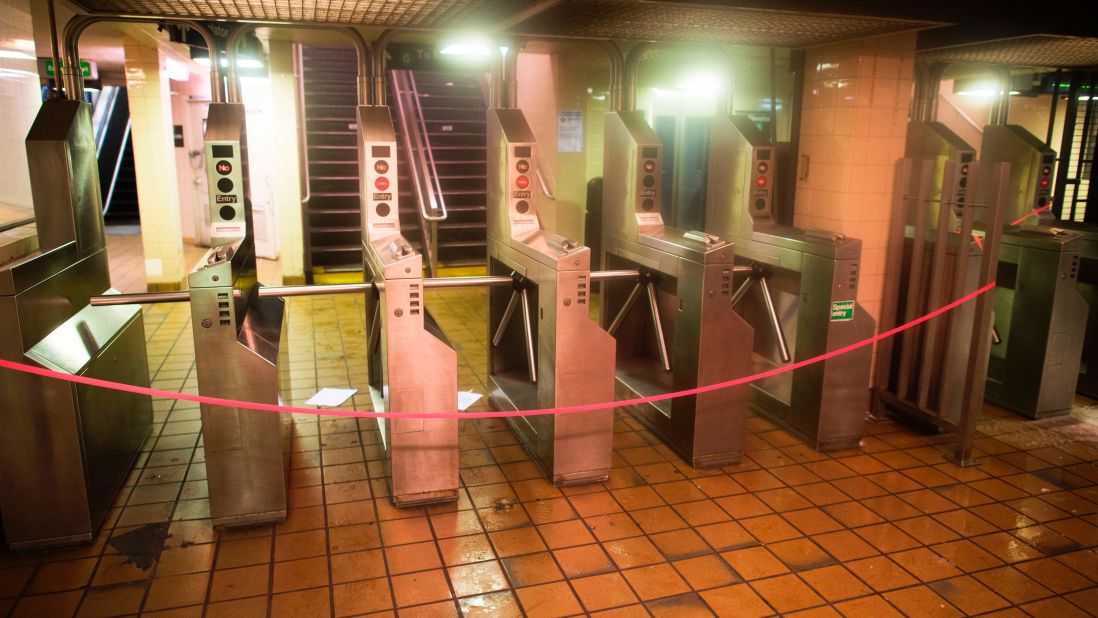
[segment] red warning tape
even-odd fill
[[[350,410],[330,410],[260,403],[175,392],[68,374],[0,359],[0,368],[96,387],[168,399],[187,401],[216,406],[231,407],[271,412],[311,414],[342,417],[365,418],[479,419],[552,414],[569,414],[636,405],[704,393],[741,385],[815,364],[875,343],[935,318],[993,289],[996,284],[991,282],[969,294],[920,317],[873,336],[810,359],[800,361],[755,374],[709,385],[653,396],[608,402],[508,412],[373,412]]]

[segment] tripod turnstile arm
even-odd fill
[[[773,300],[767,281],[765,277],[759,277],[760,290],[762,294],[767,312],[778,346],[780,355],[784,364],[790,362],[791,357],[784,331]]]
[[[537,384],[536,351],[533,332],[533,324],[530,309],[528,292],[526,288],[521,288],[520,294],[526,349],[530,382]]]
[[[493,346],[498,346],[502,340],[507,328],[511,321],[520,298],[519,292],[516,289],[512,294],[506,307],[504,313],[496,330],[491,341]]]
[[[665,336],[659,310],[655,284],[651,280],[645,285],[656,338],[657,346],[661,361],[664,371],[671,371],[671,366]]]
[[[608,328],[607,331],[611,336],[614,336],[629,312],[639,297],[644,285],[643,283],[638,282],[634,287],[619,311],[615,316]]]

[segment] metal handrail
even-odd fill
[[[542,192],[545,197],[550,200],[555,201],[556,197],[555,192],[548,185],[545,175],[542,170],[541,158],[538,158],[537,169],[535,170],[538,181]]]
[[[311,199],[311,184],[309,170],[310,161],[308,153],[307,120],[305,112],[303,54],[299,44],[294,49],[295,76],[298,81],[298,103],[297,108],[299,140],[299,146],[303,168],[299,168],[299,174],[305,192],[301,199],[302,206],[307,205]]]
[[[409,72],[405,74],[411,90],[411,94],[415,109],[415,115],[419,122],[419,133],[422,149],[426,154],[428,167],[425,171],[425,179],[429,185],[429,196],[431,200],[432,210],[442,211],[441,214],[432,216],[424,214],[424,218],[429,221],[439,221],[447,219],[447,212],[435,161],[426,124],[414,75]]]
[[[93,112],[93,121],[96,131],[95,139],[96,145],[96,157],[99,158],[106,138],[107,128],[116,106],[119,91],[118,87],[108,85],[103,87],[101,96],[99,100],[103,107],[97,103],[96,108]],[[99,113],[99,121],[96,125],[96,114]]]
[[[953,100],[949,98],[943,93],[939,93],[939,100],[944,101],[969,125],[979,133],[982,134],[983,128]]]
[[[423,241],[423,251],[429,275],[434,275],[436,260],[433,235],[434,229],[424,207],[431,199],[425,194],[430,192],[431,186],[424,179],[426,172],[424,155],[413,147],[413,133],[418,133],[418,128],[415,123],[410,121],[408,115],[409,100],[407,100],[410,95],[409,88],[405,83],[405,76],[402,71],[394,70],[390,73],[393,83],[396,106],[401,129],[401,141],[410,167],[409,172],[414,196],[421,212],[418,222]],[[419,157],[419,166],[415,163],[417,153]]]
[[[125,127],[114,168],[108,192],[104,202],[103,215],[106,215],[112,203],[112,199],[115,189],[125,149],[130,139],[131,129],[131,121],[128,119]]]

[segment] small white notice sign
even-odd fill
[[[322,407],[333,407],[342,405],[354,395],[358,392],[358,389],[348,388],[336,388],[324,387],[305,402],[306,405]]]
[[[583,111],[565,111],[563,110],[558,112],[558,124],[557,128],[558,144],[558,152],[575,153],[583,151]]]

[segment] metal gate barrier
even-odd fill
[[[737,271],[744,275],[730,302],[755,330],[753,372],[765,371],[789,362],[812,358],[872,336],[875,322],[857,301],[861,241],[828,231],[804,230],[778,224],[773,213],[777,158],[776,148],[749,120],[738,116],[720,115],[711,120],[706,230],[733,240],[737,246]],[[751,404],[758,412],[821,451],[856,447],[861,440],[869,401],[871,350],[867,348],[751,384]]]
[[[636,269],[642,274],[638,282],[611,282],[602,287],[601,321],[618,340],[617,391],[619,397],[645,396],[725,381],[750,373],[751,328],[731,309],[734,246],[718,237],[698,231],[687,231],[664,225],[659,206],[662,145],[640,111],[621,111],[608,113],[605,120],[603,224],[603,265],[612,269]],[[698,467],[726,465],[743,459],[748,389],[746,385],[692,396],[634,406],[627,409],[690,464]]]
[[[1003,219],[1005,225],[998,257],[994,311],[995,318],[985,394],[988,400],[1032,419],[1069,413],[1080,371],[1088,307],[1076,286],[1081,266],[1083,238],[1059,225],[1049,210],[1055,153],[1020,126],[1006,124],[1008,99],[1006,87],[992,114],[992,124],[983,128],[980,159],[985,174],[995,162],[1009,164]],[[932,162],[925,172],[917,165],[917,176],[929,178],[930,217],[936,221],[935,205],[941,196],[949,204],[963,203],[975,180],[975,150],[935,118],[941,78],[948,64],[920,65],[914,120],[909,124],[906,156]],[[997,187],[993,180],[978,182],[979,190],[988,193]],[[944,169],[948,161],[956,165],[956,172],[947,178]],[[978,202],[987,203],[994,199],[991,194],[975,196]],[[978,247],[968,259],[976,259]],[[956,216],[963,214],[954,206]]]
[[[489,291],[489,361],[490,401],[499,410],[517,410],[596,403],[613,399],[615,340],[590,318],[590,296],[593,289],[590,249],[544,228],[534,190],[539,155],[538,146],[521,110],[513,109],[516,49],[493,63],[494,106],[487,111],[488,203],[488,274],[511,276],[513,285]],[[607,409],[581,415],[508,417],[508,423],[542,471],[557,485],[604,481],[609,477],[613,445],[613,410]]]
[[[1080,372],[1089,306],[1077,288],[1084,238],[1073,230],[1061,228],[1049,210],[1055,153],[1023,128],[1016,125],[990,125],[984,128],[980,159],[984,163],[1010,163],[1010,174],[1004,221],[1021,223],[1005,231],[1000,252],[994,310],[999,339],[992,345],[986,399],[1027,417],[1038,418],[1070,413]]]
[[[906,158],[898,164],[887,260],[885,292],[881,316],[882,330],[894,327],[976,289],[995,278],[1002,235],[1006,184],[1009,177],[1009,164],[993,164],[981,177],[978,163],[944,162],[941,183],[936,182],[936,160]],[[878,413],[890,412],[959,435],[953,459],[958,465],[974,465],[972,450],[975,428],[982,409],[993,320],[991,295],[985,294],[972,302],[879,344],[875,380],[875,408]],[[937,199],[932,199],[936,186],[952,187],[966,165],[970,180],[963,195],[939,191]],[[974,200],[975,184],[992,183],[983,202]],[[979,225],[984,231],[982,240],[973,234]]]
[[[386,106],[359,105],[357,114],[360,165],[364,271],[367,281],[385,283],[381,286],[372,286],[366,296],[366,326],[370,392],[374,410],[413,412],[457,409],[457,355],[426,308],[423,280],[423,256],[404,239],[400,228],[396,138],[390,111]],[[456,419],[376,419],[390,470],[390,487],[394,505],[403,506],[456,500],[458,487],[458,429]]]
[[[6,229],[0,249],[0,321],[8,331],[0,340],[0,358],[70,373],[146,386],[149,380],[141,309],[135,306],[88,307],[90,296],[116,293],[110,287],[90,105],[82,101],[52,97],[43,104],[26,139],[36,226]],[[90,542],[107,516],[151,428],[152,406],[149,397],[77,385],[19,373],[5,372],[0,378],[0,471],[0,514],[7,543],[17,550]]]

